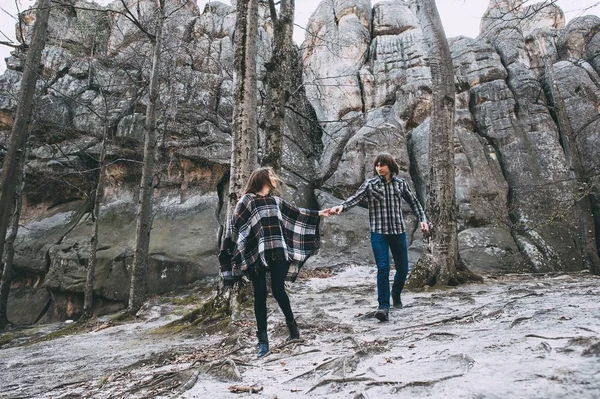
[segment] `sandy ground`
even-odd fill
[[[156,334],[156,328],[179,317],[190,307],[178,306],[158,297],[150,301],[143,314],[144,321],[115,325],[100,320],[94,331],[28,345],[26,339],[17,339],[0,349],[0,398],[152,398],[223,398],[244,397],[267,398],[303,398],[307,397],[352,398],[600,398],[600,278],[588,274],[514,275],[485,279],[485,283],[402,295],[405,308],[391,310],[389,322],[380,322],[373,317],[376,301],[374,267],[354,266],[333,273],[315,272],[290,286],[290,295],[302,336],[301,341],[286,343],[287,332],[282,315],[274,301],[270,299],[269,334],[272,354],[256,360],[253,315],[248,312],[235,321],[236,329],[228,334],[209,334],[199,327],[176,334]],[[36,337],[60,326],[55,325],[37,329]]]

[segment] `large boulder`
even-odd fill
[[[467,228],[458,234],[458,242],[460,250],[460,257],[463,263],[473,272],[483,275],[505,273],[513,273],[528,270],[528,266],[520,255],[519,249],[510,233],[506,228],[492,227]]]

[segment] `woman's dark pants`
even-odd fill
[[[271,287],[273,295],[286,318],[286,323],[294,322],[294,316],[290,304],[289,298],[285,290],[285,278],[290,264],[286,261],[271,261],[269,265],[271,280]],[[266,304],[267,294],[266,273],[265,269],[261,267],[256,270],[252,271],[252,282],[254,290],[254,307],[257,324],[257,331],[267,331],[267,308]]]

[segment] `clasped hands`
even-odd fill
[[[340,205],[333,207],[324,209],[319,211],[319,216],[322,216],[329,217],[333,215],[339,215],[342,211],[344,206]]]

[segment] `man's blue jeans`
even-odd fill
[[[405,233],[397,235],[387,235],[371,232],[371,242],[374,256],[377,267],[377,282],[379,309],[386,308],[390,309],[390,288],[389,284],[390,266],[390,259],[389,255],[390,249],[394,259],[396,270],[391,292],[393,297],[399,297],[404,287],[408,272],[408,251],[406,237]]]

